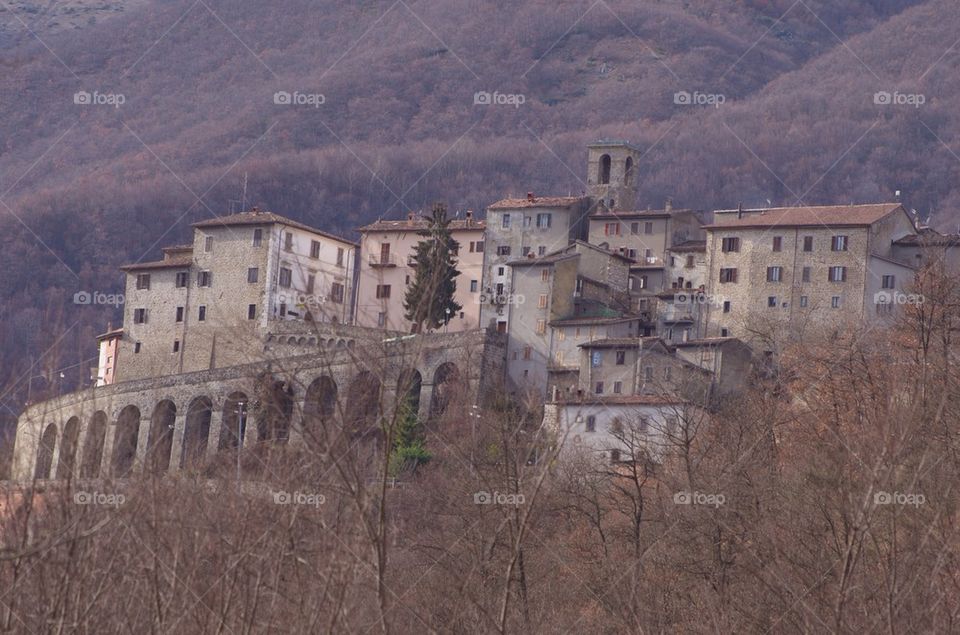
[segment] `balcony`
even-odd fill
[[[394,254],[379,254],[371,253],[369,256],[369,266],[374,268],[385,267],[396,267],[396,258]]]
[[[694,317],[692,307],[688,306],[678,306],[674,305],[667,308],[660,317],[661,321],[665,323],[675,323],[694,322]]]

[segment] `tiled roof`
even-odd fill
[[[706,240],[689,240],[667,248],[667,251],[675,253],[698,252],[706,252]]]
[[[358,231],[363,232],[371,232],[380,231],[389,232],[412,231],[421,231],[427,229],[429,225],[427,219],[423,217],[418,217],[414,219],[392,220],[380,220],[359,228]],[[485,221],[476,219],[454,219],[450,221],[449,228],[455,231],[483,231],[485,228]]]
[[[694,213],[696,210],[681,208],[677,208],[653,210],[610,210],[603,206],[597,206],[590,215],[590,220],[629,220],[649,218],[667,218],[673,215],[686,212]]]
[[[649,347],[656,343],[660,339],[656,338],[625,337],[627,338],[603,338],[582,343],[577,346],[582,348],[628,348]]]
[[[708,229],[721,229],[733,227],[759,228],[776,226],[791,227],[819,227],[868,226],[899,210],[904,213],[900,203],[884,203],[883,204],[849,205],[771,208],[767,209],[742,209],[743,217],[737,218],[737,210],[716,210],[714,217],[714,224],[704,226]]]
[[[584,201],[585,197],[574,196],[560,197],[535,197],[529,198],[513,198],[503,199],[488,206],[488,209],[508,209],[531,208],[556,207],[567,207]]]
[[[530,257],[513,260],[506,263],[510,266],[515,267],[530,266],[547,265],[569,259],[578,258],[580,254],[574,253],[569,253],[565,251],[560,251],[538,257]]]
[[[614,324],[631,321],[641,320],[641,316],[621,316],[617,317],[601,316],[595,317],[575,317],[551,321],[550,326],[562,326],[599,325]]]
[[[253,210],[214,218],[194,223],[193,227],[201,228],[206,227],[223,227],[280,224],[311,232],[347,244],[356,245],[357,243],[342,237],[329,233],[269,211],[264,211],[254,208]]]
[[[112,338],[122,336],[124,330],[121,326],[110,330],[102,334],[96,336],[95,340],[99,340]]]
[[[709,337],[705,338],[691,339],[684,342],[674,343],[673,346],[678,347],[701,346],[712,345],[710,346],[720,345],[729,342],[739,341],[739,339],[734,337]]]
[[[566,406],[599,405],[603,406],[616,405],[658,405],[662,406],[677,405],[682,405],[686,402],[682,399],[665,395],[624,395],[606,396],[586,395],[580,399],[554,402],[559,405]]]
[[[908,246],[956,246],[960,245],[960,234],[952,234],[948,235],[942,234],[930,228],[923,228],[919,233],[907,235],[894,241],[894,244]]]
[[[178,245],[166,247],[163,247],[162,250],[165,253],[183,252],[190,251],[192,252],[193,248],[193,244],[186,244],[184,245]]]
[[[152,269],[179,268],[189,267],[192,262],[192,256],[180,257],[174,257],[163,260],[157,261],[134,263],[121,266],[119,269],[123,271],[148,270]]]

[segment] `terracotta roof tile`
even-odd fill
[[[509,198],[498,201],[488,206],[488,209],[509,209],[532,208],[557,207],[568,207],[589,200],[585,197],[571,196],[565,197],[533,197],[532,200],[528,198]]]
[[[422,217],[418,217],[412,220],[407,219],[399,220],[380,220],[359,228],[358,231],[362,232],[385,231],[391,232],[412,231],[421,231],[428,228],[428,223],[426,218]],[[486,225],[484,220],[474,219],[469,220],[465,219],[454,219],[450,221],[450,229],[456,231],[483,231]]]
[[[737,217],[737,210],[717,210],[714,215],[714,224],[704,226],[708,229],[722,229],[730,227],[769,227],[773,226],[794,227],[811,226],[815,227],[868,226],[899,210],[904,213],[902,206],[898,203],[884,203],[882,204],[822,206],[770,208],[766,209],[744,209],[742,218]]]
[[[120,266],[119,269],[123,271],[131,271],[155,269],[174,268],[180,268],[189,267],[192,262],[192,256],[174,257],[163,260],[157,261],[134,263]]]
[[[280,224],[311,232],[345,244],[357,245],[354,241],[324,231],[269,211],[261,211],[255,208],[251,211],[238,213],[209,219],[195,223],[191,226],[199,228],[208,227],[221,227],[261,225]]]

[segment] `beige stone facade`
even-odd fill
[[[415,279],[415,265],[413,261],[416,245],[425,238],[418,233],[429,226],[423,217],[412,214],[406,220],[396,221],[382,220],[361,228],[360,257],[356,321],[361,326],[407,332],[411,331],[412,325],[405,317],[404,303],[407,287]],[[452,315],[444,331],[455,332],[477,329],[480,325],[481,289],[484,253],[484,221],[474,219],[471,211],[466,218],[450,221],[450,236],[458,243],[457,266],[460,275],[455,278],[456,290],[454,299],[462,307],[458,314]]]

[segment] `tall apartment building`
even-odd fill
[[[708,290],[708,335],[737,337],[757,341],[782,333],[801,334],[809,328],[824,333],[843,324],[863,323],[888,314],[892,306],[879,300],[879,293],[903,293],[916,271],[895,246],[916,232],[913,221],[900,204],[885,204],[716,211],[714,224],[707,226]]]
[[[424,237],[418,233],[428,228],[428,220],[411,212],[405,220],[380,220],[359,229],[361,234],[359,276],[356,313],[356,323],[360,326],[407,332],[411,331],[412,325],[405,317],[404,301],[407,287],[415,279],[415,248]],[[474,218],[472,212],[468,211],[465,219],[452,219],[449,225],[451,236],[458,244],[457,265],[460,275],[455,278],[456,290],[455,299],[462,309],[456,315],[452,315],[445,329],[452,332],[476,329],[480,327],[481,285],[485,247],[485,222]]]
[[[194,371],[250,361],[262,350],[262,338],[271,322],[286,320],[351,323],[356,244],[284,217],[255,209],[194,224],[193,244],[164,248],[162,260],[121,266],[126,275],[123,336],[103,338],[104,344],[115,345],[112,380],[118,381]]]

